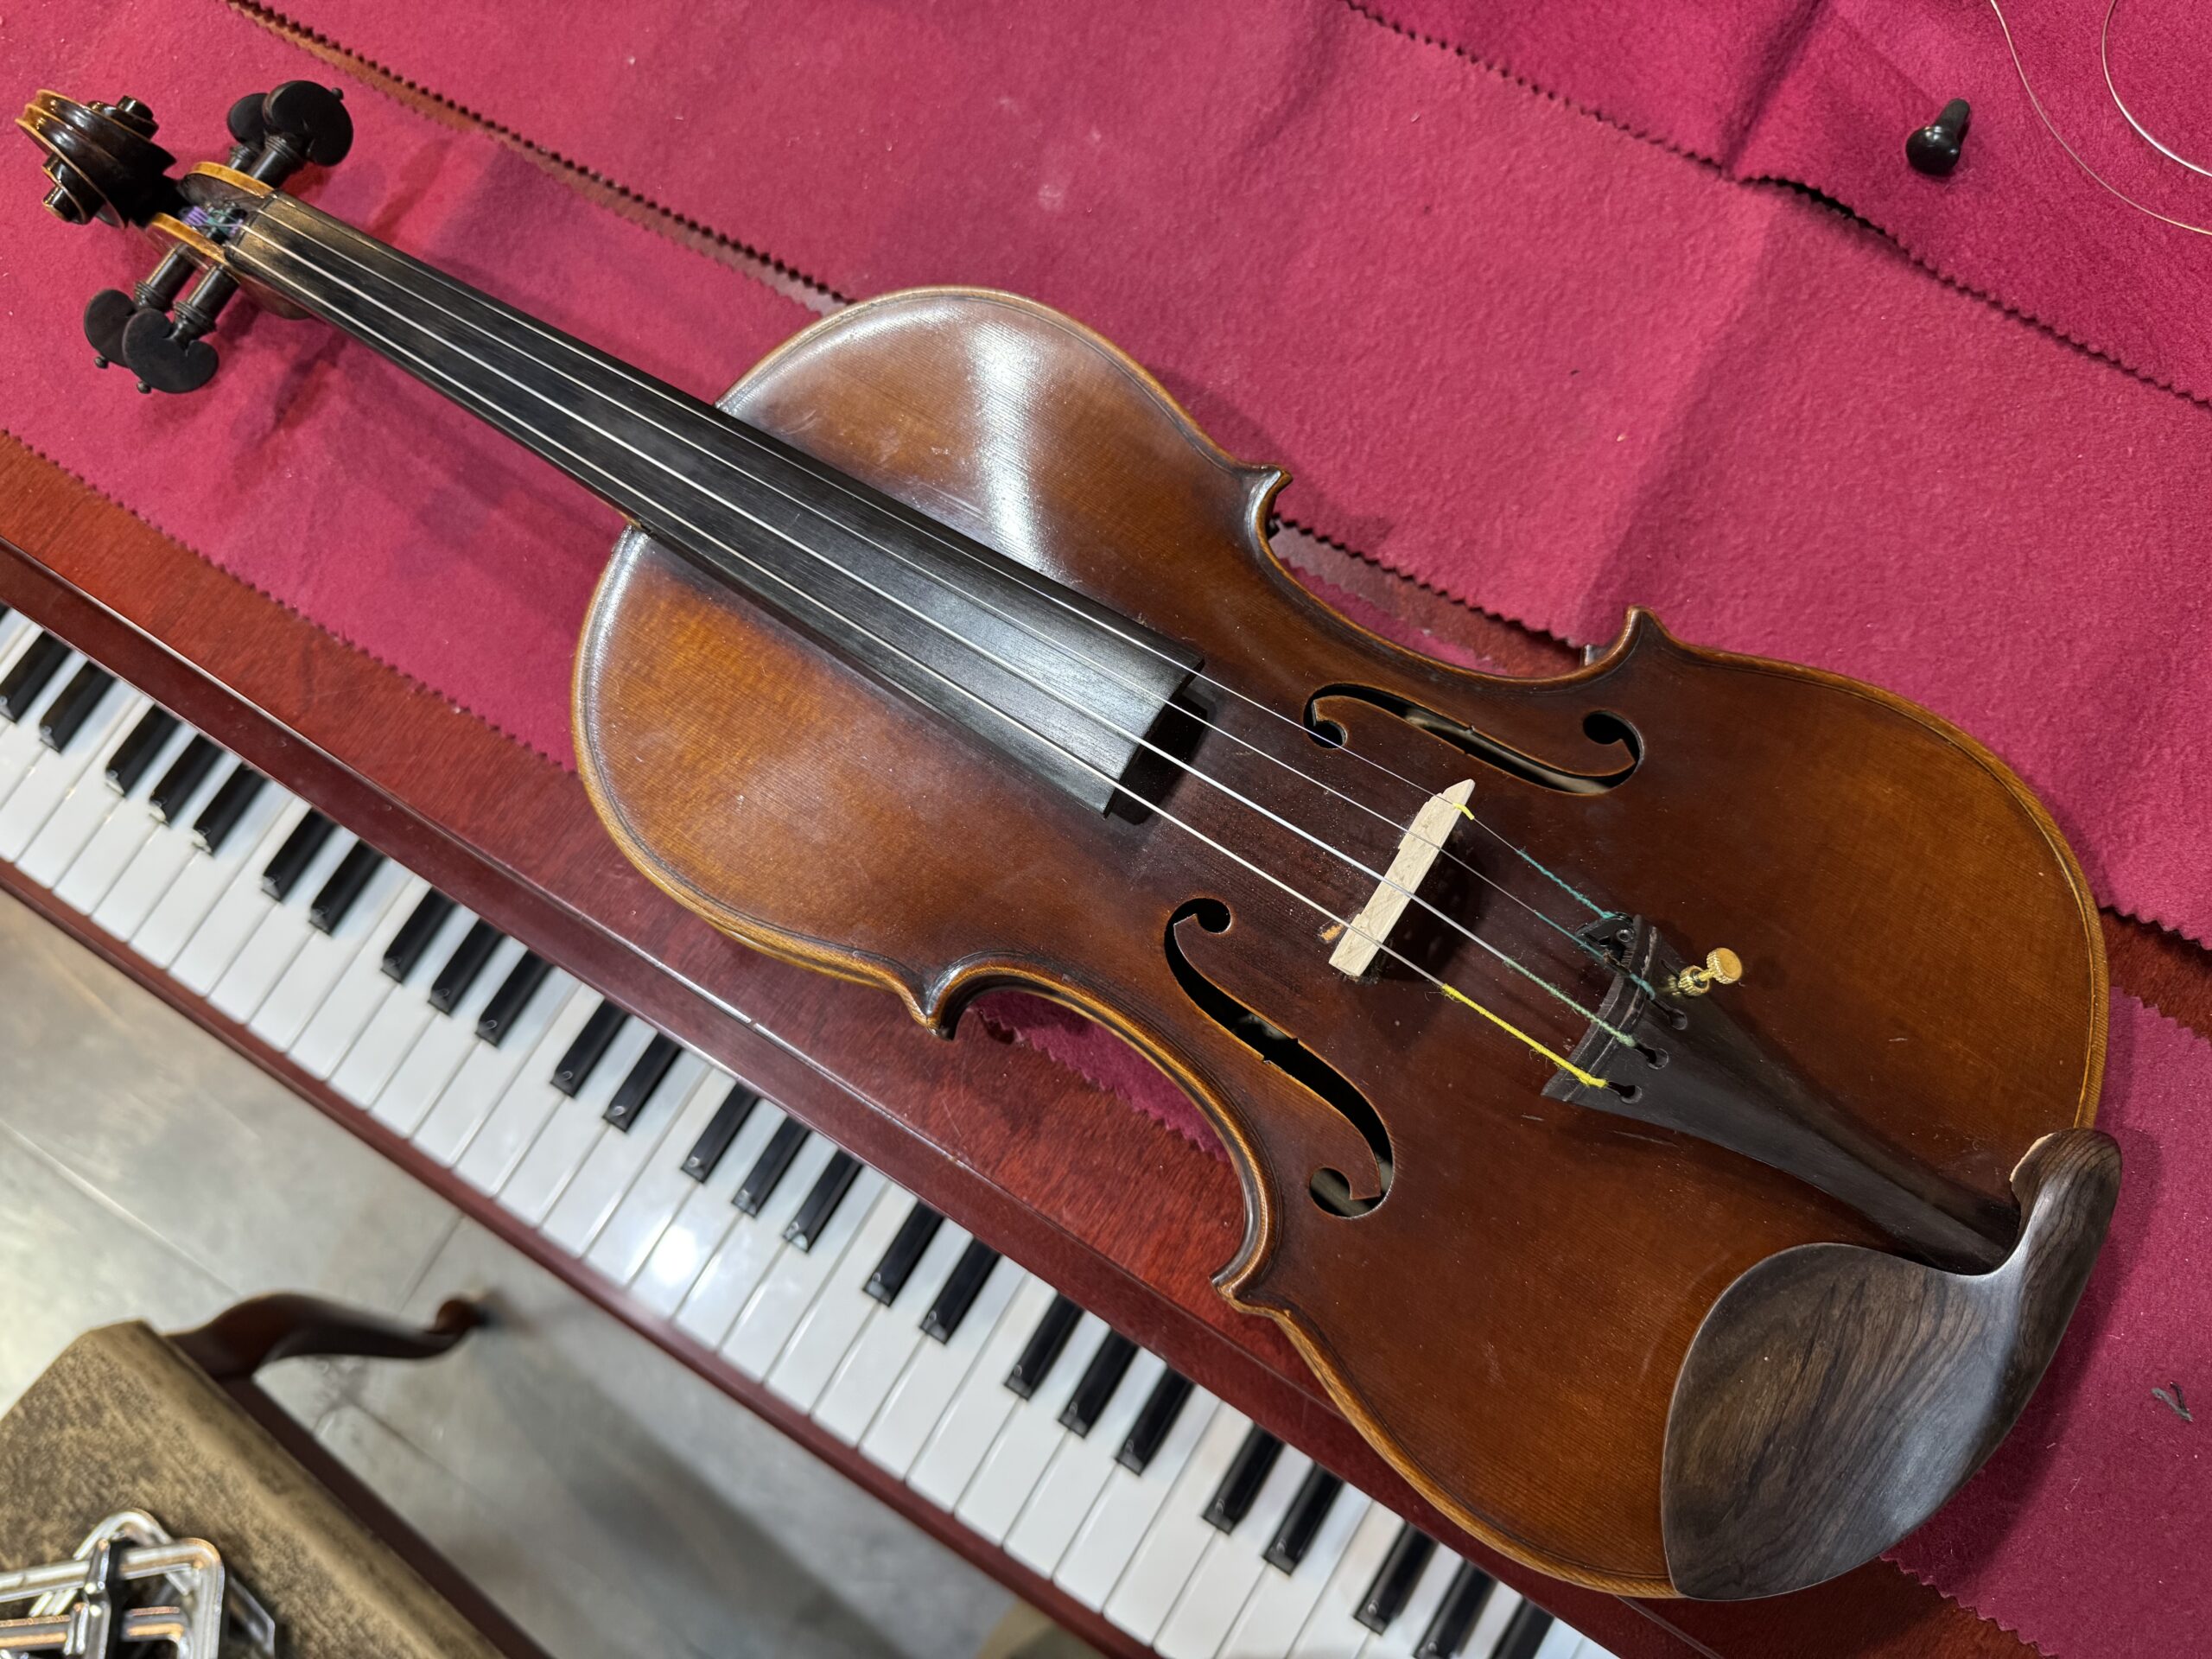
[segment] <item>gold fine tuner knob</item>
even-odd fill
[[[1744,974],[1743,963],[1734,951],[1725,947],[1718,947],[1710,951],[1703,965],[1686,969],[1676,977],[1673,988],[1677,994],[1688,996],[1703,995],[1715,985],[1732,985],[1740,981]]]

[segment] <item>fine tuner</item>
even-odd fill
[[[161,250],[153,276],[87,309],[93,349],[162,391],[204,386],[216,363],[205,334],[233,296],[334,327],[617,506],[629,519],[587,618],[573,685],[579,772],[613,842],[657,884],[738,941],[888,991],[940,1033],[986,988],[1027,987],[1106,1023],[1185,1089],[1210,1117],[1241,1177],[1248,1225],[1221,1292],[1286,1331],[1347,1417],[1442,1513],[1543,1571],[1624,1594],[1747,1598],[1819,1582],[1884,1552],[1940,1507],[2004,1437],[2049,1363],[2101,1245],[2120,1183],[2117,1147],[2096,1129],[2107,986],[2096,906],[2058,830],[2022,782],[1967,734],[1896,695],[1815,670],[1687,645],[1636,610],[1618,639],[1571,674],[1520,681],[1457,669],[1381,641],[1319,604],[1273,560],[1263,530],[1283,473],[1225,455],[1139,365],[1078,323],[1019,297],[966,288],[893,293],[825,318],[708,404],[351,226],[278,187],[346,153],[352,127],[334,92],[297,81],[233,106],[231,156],[175,175],[145,107],[38,95],[20,123],[43,149],[57,216],[143,231]]]

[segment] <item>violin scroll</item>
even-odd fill
[[[45,170],[52,183],[44,205],[66,223],[104,222],[168,235],[173,242],[154,270],[129,294],[111,288],[92,296],[82,322],[99,368],[119,360],[135,372],[138,391],[187,392],[206,385],[219,365],[217,353],[205,338],[238,287],[214,258],[184,190],[168,173],[176,157],[152,141],[159,124],[147,105],[127,95],[111,104],[80,102],[41,90],[16,123],[47,154]],[[237,100],[227,122],[234,145],[224,166],[231,173],[270,187],[280,186],[304,165],[334,166],[349,152],[354,133],[340,90],[301,79]]]

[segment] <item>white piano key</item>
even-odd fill
[[[1082,1317],[1046,1375],[1028,1400],[1017,1404],[961,1495],[954,1513],[976,1533],[1001,1546],[1058,1446],[1071,1437],[1058,1420],[1109,1330],[1103,1321],[1087,1313]]]
[[[738,1187],[785,1115],[764,1099],[756,1103],[706,1182],[683,1181],[689,1189],[676,1214],[632,1282],[632,1291],[643,1306],[664,1318],[675,1315],[740,1217],[732,1201]],[[686,1149],[671,1144],[671,1152],[679,1154]]]
[[[720,1347],[783,1246],[782,1234],[836,1147],[824,1137],[810,1135],[755,1217],[737,1212],[732,1227],[675,1316],[678,1326],[710,1346]]]
[[[148,806],[147,797],[196,734],[181,723],[171,733],[127,798],[116,796],[105,782],[104,767],[99,786],[107,792],[111,807],[54,885],[56,897],[73,909],[95,918],[109,893],[158,829]]]
[[[248,1022],[251,1031],[279,1050],[289,1050],[303,1035],[318,1010],[333,996],[340,982],[410,884],[407,873],[389,857],[379,865],[336,928],[326,934],[309,926],[307,938]],[[377,947],[379,978],[381,953],[391,935],[387,931]],[[391,923],[395,933],[404,917]]]
[[[236,1020],[248,1021],[289,971],[310,938],[317,937],[308,918],[312,899],[357,839],[349,832],[333,828],[283,903],[274,903],[209,993],[209,1001],[218,1011]]]
[[[427,880],[407,873],[379,918],[362,937],[326,995],[307,1014],[304,1026],[289,1043],[289,1057],[314,1077],[329,1079],[397,985],[382,971],[382,960],[393,938],[431,888]]]
[[[273,785],[264,784],[234,825],[218,854],[208,854],[192,845],[189,823],[171,826],[164,836],[183,843],[188,852],[142,923],[130,936],[130,946],[155,966],[167,968],[175,962],[259,847],[270,826],[293,809],[304,810],[304,804]],[[215,770],[226,782],[236,768],[219,763]],[[203,808],[213,798],[213,791],[200,803]]]
[[[1523,1598],[1503,1583],[1494,1583],[1456,1659],[1488,1659],[1495,1651],[1509,1624],[1522,1605]],[[1552,1630],[1567,1630],[1572,1637],[1571,1629],[1555,1621]],[[1531,1659],[1541,1659],[1543,1643]],[[1552,1637],[1548,1630],[1544,1639],[1548,1643]]]
[[[1361,1653],[1361,1659],[1411,1659],[1445,1595],[1459,1565],[1459,1557],[1441,1548],[1434,1550],[1401,1610],[1384,1631],[1372,1637]]]
[[[866,1294],[866,1283],[914,1204],[911,1192],[886,1180],[874,1205],[853,1236],[836,1268],[805,1313],[766,1379],[770,1389],[810,1414],[867,1324],[869,1314],[882,1306]]]
[[[577,1093],[572,1096],[556,1094],[557,1102],[506,1182],[495,1190],[500,1203],[531,1226],[541,1226],[604,1135],[610,1135],[602,1116],[620,1084],[655,1034],[643,1020],[626,1019]],[[545,1070],[548,1077],[561,1056],[550,1056]]]
[[[1003,1544],[1008,1554],[1048,1578],[1053,1574],[1116,1468],[1115,1459],[1142,1406],[1166,1370],[1160,1357],[1140,1350],[1132,1358],[1127,1372],[1086,1437],[1067,1436],[1056,1450]]]
[[[1209,1392],[1194,1387],[1160,1446],[1141,1475],[1117,1465],[1055,1572],[1053,1580],[1081,1604],[1096,1611],[1104,1605],[1155,1522],[1159,1521],[1198,1446],[1205,1441],[1215,1420],[1227,1412]],[[1211,1488],[1194,1501],[1202,1506]]]
[[[1373,1635],[1354,1616],[1403,1524],[1400,1517],[1380,1503],[1370,1503],[1292,1649],[1288,1659],[1357,1659]]]
[[[499,1045],[478,1039],[413,1136],[414,1146],[443,1166],[454,1167],[517,1080],[526,1076],[539,1045],[573,1001],[596,1001],[571,976],[552,968],[511,1024]],[[548,1072],[559,1058],[557,1052],[544,1059]]]
[[[816,1421],[842,1443],[857,1446],[920,1345],[927,1340],[919,1326],[922,1315],[933,1303],[971,1239],[965,1230],[947,1220],[942,1223],[896,1297],[887,1306],[863,1296],[868,1308],[862,1328],[823,1389],[813,1413]],[[1013,1277],[1012,1269],[1003,1268],[993,1276]],[[969,1318],[982,1317],[971,1307]]]
[[[903,1479],[924,1450],[936,1425],[1001,1327],[1011,1322],[1011,1303],[1032,1281],[1030,1275],[1010,1262],[1000,1260],[950,1339],[941,1344],[925,1335],[859,1443],[863,1454]],[[914,1312],[918,1320],[928,1305],[918,1304]]]
[[[147,807],[147,835],[92,911],[92,922],[117,938],[134,942],[164,898],[199,853],[190,836],[190,824],[202,811],[232,768],[229,762],[219,760],[179,807],[168,823],[157,821]]]
[[[1313,1464],[1309,1459],[1286,1447],[1280,1454],[1243,1519],[1227,1535],[1216,1531],[1159,1634],[1155,1645],[1162,1659],[1212,1659],[1265,1573],[1272,1573],[1262,1557]]]
[[[123,698],[118,714],[95,741],[90,728],[79,733],[73,747],[85,750],[80,766],[66,794],[33,837],[17,863],[24,876],[53,890],[123,800],[105,779],[106,766],[152,705],[150,699],[118,685],[109,695]]]
[[[29,637],[36,632],[36,626],[29,617],[19,611],[11,610],[0,619],[0,673],[4,673],[6,667],[11,664],[14,655],[27,645]]]
[[[72,650],[18,720],[0,721],[0,808],[22,782],[45,750],[38,737],[39,719],[86,660]],[[0,660],[0,678],[14,667],[16,661],[29,651],[38,635],[31,632],[21,638]]]
[[[688,1197],[699,1192],[701,1185],[683,1173],[683,1159],[733,1086],[735,1080],[721,1068],[709,1065],[681,1104],[656,1156],[640,1173],[591,1245],[586,1259],[599,1273],[626,1286],[644,1265]]]
[[[863,1166],[810,1249],[804,1249],[786,1242],[722,1344],[721,1353],[745,1375],[764,1379],[790,1342],[799,1324],[835,1273],[855,1236],[881,1198],[885,1182],[881,1174]]]
[[[1262,1572],[1250,1598],[1218,1650],[1218,1659],[1279,1659],[1290,1653],[1362,1522],[1373,1506],[1371,1501],[1351,1487],[1341,1489],[1294,1572],[1286,1574],[1271,1567]],[[1484,1659],[1482,1651],[1470,1649],[1461,1659]]]
[[[437,1015],[427,999],[437,973],[478,918],[467,908],[455,905],[400,983],[383,974],[379,952],[377,971],[387,988],[357,1036],[330,1074],[331,1085],[345,1099],[365,1109],[372,1104]]]
[[[1574,1646],[1569,1647],[1564,1642],[1556,1650],[1553,1645],[1554,1638],[1565,1631],[1569,1637],[1575,1635],[1563,1622],[1555,1622],[1537,1650],[1534,1659],[1615,1659],[1615,1656],[1591,1638],[1579,1637]]]
[[[545,1236],[573,1254],[582,1255],[615,1211],[634,1181],[652,1161],[677,1114],[678,1108],[705,1075],[709,1062],[689,1050],[680,1052],[647,1098],[626,1133],[607,1126],[540,1228]]]
[[[249,823],[244,820],[225,843],[225,854],[210,861],[229,867],[230,879],[169,964],[171,976],[197,995],[207,995],[276,902],[261,887],[262,871],[309,810],[307,803],[271,785],[264,785],[260,795],[276,797],[280,807],[259,836],[245,847]]]
[[[1204,1510],[1252,1424],[1243,1414],[1224,1405],[1216,1413],[1102,1611],[1107,1618],[1147,1646],[1152,1643],[1195,1568],[1208,1537],[1217,1535],[1204,1518]]]
[[[573,1103],[551,1083],[554,1071],[601,1000],[596,993],[580,984],[556,1014],[454,1165],[455,1173],[479,1191],[494,1194],[511,1180],[558,1108]]]
[[[28,728],[35,746],[32,761],[0,809],[0,861],[17,862],[61,804],[135,702],[142,709],[147,701],[118,681],[110,683],[66,749],[56,751],[37,741],[37,716],[28,717],[22,726]],[[55,678],[63,687],[77,671],[73,665]]]
[[[1006,1377],[1056,1296],[1052,1287],[1033,1277],[1025,1284],[933,1433],[906,1479],[912,1488],[947,1510],[952,1510],[1020,1401],[1005,1385]]]
[[[488,1001],[525,951],[518,941],[503,937],[449,1012],[440,1014],[435,1007],[420,1036],[370,1105],[371,1116],[403,1136],[411,1135],[475,1047],[483,1046],[474,1027]]]

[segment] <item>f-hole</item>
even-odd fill
[[[1365,1141],[1374,1161],[1376,1197],[1365,1199],[1353,1198],[1350,1179],[1341,1171],[1325,1166],[1313,1173],[1308,1186],[1315,1204],[1330,1213],[1351,1218],[1369,1213],[1388,1196],[1395,1173],[1389,1136],[1380,1116],[1363,1094],[1320,1057],[1207,978],[1181,950],[1178,926],[1188,918],[1212,934],[1224,933],[1233,920],[1229,906],[1217,900],[1202,898],[1188,901],[1173,914],[1165,931],[1164,952],[1179,985],[1200,1011],[1268,1062],[1315,1094],[1343,1116]]]
[[[1599,794],[1618,786],[1634,774],[1643,758],[1642,737],[1621,715],[1603,709],[1590,711],[1582,722],[1585,734],[1598,745],[1617,745],[1625,752],[1625,764],[1609,772],[1585,772],[1559,766],[1527,753],[1477,729],[1400,696],[1368,686],[1340,682],[1322,687],[1309,698],[1302,720],[1310,734],[1326,747],[1340,747],[1344,738],[1343,727],[1319,712],[1325,700],[1341,697],[1365,702],[1500,771],[1537,786],[1570,794]]]

